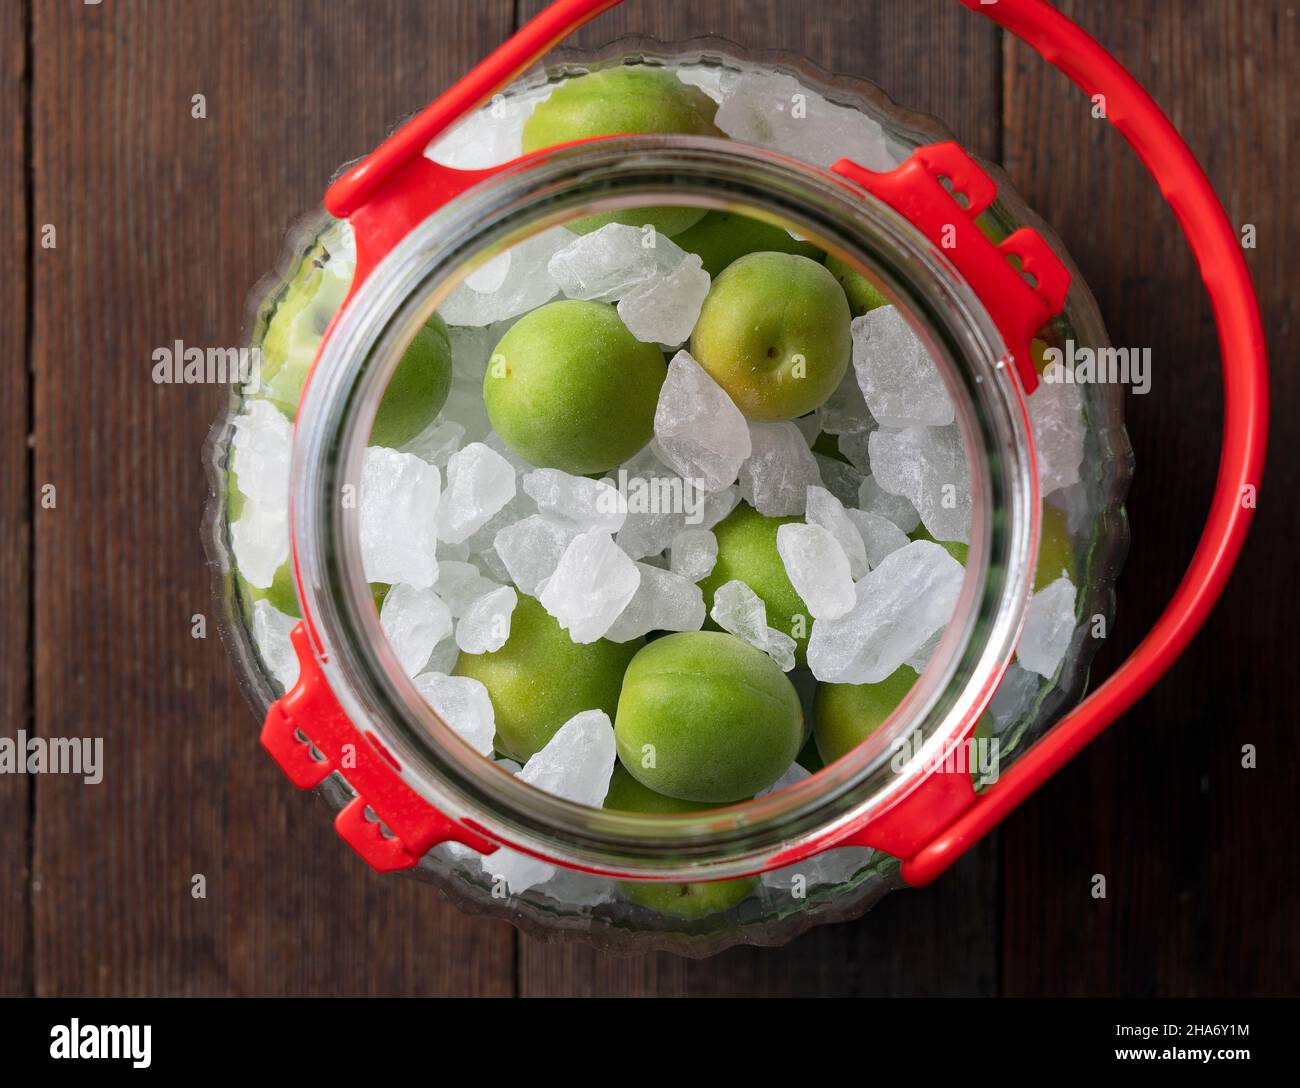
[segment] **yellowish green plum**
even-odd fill
[[[539,104],[523,128],[523,149],[526,154],[555,145],[602,136],[663,133],[722,136],[714,121],[717,105],[704,92],[681,82],[670,70],[643,65],[613,67],[576,77],[558,87],[547,100]],[[649,224],[661,233],[673,237],[701,220],[706,209],[686,207],[644,207],[622,212],[588,216],[569,224],[569,228],[583,234],[613,221],[634,226]]]
[[[498,651],[481,654],[461,653],[453,673],[479,680],[487,689],[495,711],[496,733],[495,750],[522,763],[539,751],[570,718],[583,711],[601,709],[614,719],[626,668],[644,642],[640,638],[621,645],[603,639],[589,644],[575,644],[536,599],[521,594],[511,618],[509,639]]]
[[[788,421],[813,411],[835,391],[848,366],[851,352],[850,314],[846,295],[829,271],[817,261],[798,254],[765,252],[748,254],[732,262],[712,284],[691,338],[690,353],[728,394],[747,418],[760,421]]]
[[[758,884],[756,876],[711,882],[679,883],[639,881],[621,881],[618,886],[626,898],[659,914],[685,921],[696,920],[726,911],[744,901]]]
[[[565,299],[540,307],[519,320],[498,343],[484,377],[484,400],[493,428],[518,454],[535,466],[561,469],[578,476],[614,469],[642,449],[652,437],[658,395],[668,370],[662,351],[655,345],[638,341],[621,321],[614,307],[601,303]]]
[[[757,252],[781,252],[798,254],[819,262],[824,255],[818,248],[810,243],[796,239],[782,228],[759,219],[732,212],[711,211],[692,227],[675,237],[674,242],[686,251],[700,256],[705,270],[715,279],[728,266],[740,257]]]
[[[615,731],[619,759],[628,772],[651,791],[689,802],[724,803],[748,799],[777,780],[790,766],[803,743],[803,719],[798,696],[790,681],[768,656],[732,635],[712,631],[671,634],[652,642],[639,651],[628,667],[618,702]]]
[[[877,729],[899,705],[918,678],[917,672],[905,664],[878,684],[821,684],[816,693],[813,712],[813,730],[818,750],[825,763],[829,764],[853,749]]]
[[[856,269],[833,255],[827,255],[825,265],[844,290],[853,317],[857,317],[881,306],[888,305],[889,301],[884,294]]]
[[[777,533],[781,525],[802,522],[800,517],[770,517],[762,515],[746,503],[742,503],[714,528],[718,551],[714,569],[699,584],[704,595],[707,609],[712,610],[715,593],[720,586],[732,580],[744,581],[765,603],[768,625],[789,635],[796,641],[796,659],[801,666],[806,663],[807,644],[812,620],[805,604],[790,581],[776,546]]]
[[[1039,545],[1033,588],[1033,592],[1038,592],[1059,578],[1064,577],[1077,584],[1078,580],[1073,546],[1068,531],[1067,519],[1064,512],[1048,504],[1042,504],[1041,511]]]

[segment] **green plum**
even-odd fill
[[[829,764],[853,749],[875,731],[899,705],[919,676],[911,667],[904,665],[884,680],[875,684],[821,684],[816,695],[813,728],[818,750],[825,763]]]
[[[539,467],[558,468],[575,475],[589,475],[618,467],[643,448],[652,436],[658,396],[668,370],[662,352],[656,345],[639,341],[626,328],[612,305],[567,299],[543,305],[515,323],[497,345],[484,377],[484,400],[493,427],[521,457]]]
[[[649,789],[686,802],[724,803],[750,798],[775,781],[789,768],[803,743],[803,718],[796,690],[780,668],[765,654],[732,635],[714,632],[688,632],[668,635],[644,646],[629,663],[618,702],[615,731],[619,759],[630,774]]]
[[[1073,544],[1069,536],[1066,514],[1054,506],[1043,504],[1041,510],[1039,545],[1033,588],[1033,592],[1038,592],[1059,578],[1064,577],[1077,584],[1077,575]]]
[[[824,265],[799,254],[764,252],[747,254],[733,262],[714,280],[691,338],[690,352],[749,419],[764,421],[790,420],[814,410],[835,391],[849,364],[851,351],[850,312],[844,292]]]
[[[853,318],[872,310],[890,303],[886,296],[863,275],[850,265],[831,254],[826,256],[825,265],[844,290]]]
[[[625,670],[644,642],[638,639],[620,645],[603,639],[589,644],[576,645],[536,599],[520,594],[511,621],[509,638],[499,650],[482,654],[461,653],[453,673],[478,680],[486,686],[494,708],[497,733],[494,745],[499,753],[522,763],[539,751],[570,718],[584,710],[601,709],[614,720]]]
[[[523,150],[527,154],[551,146],[594,137],[643,133],[674,133],[722,137],[713,120],[718,106],[701,90],[684,84],[669,70],[643,65],[624,65],[578,76],[557,87],[534,111],[523,128]],[[664,235],[673,236],[696,224],[703,216],[706,209],[686,207],[649,207],[585,217],[567,225],[582,234],[611,222],[637,226],[649,224]]]
[[[765,602],[768,624],[796,639],[796,659],[801,666],[806,664],[806,650],[812,620],[805,604],[790,581],[776,546],[777,532],[781,525],[802,522],[800,517],[770,517],[760,514],[750,505],[742,503],[714,528],[719,552],[713,570],[699,583],[710,612],[717,588],[730,581],[741,580]]]
[[[659,914],[686,921],[693,921],[726,911],[744,901],[758,884],[757,877],[746,877],[720,881],[683,883],[640,881],[621,881],[618,886],[626,898]]]
[[[684,250],[700,256],[705,270],[715,278],[736,259],[754,252],[781,252],[799,254],[817,261],[822,259],[823,253],[809,242],[797,240],[784,229],[762,220],[732,212],[710,211],[695,225],[674,238],[675,243]]]
[[[374,420],[369,438],[369,445],[397,448],[406,444],[432,423],[448,398],[452,375],[452,356],[447,326],[439,315],[434,314],[417,333],[403,354],[386,387]]]

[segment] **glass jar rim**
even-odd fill
[[[347,715],[387,752],[407,784],[447,816],[492,838],[573,867],[622,875],[719,878],[754,871],[793,842],[829,842],[898,799],[987,700],[1010,656],[1028,594],[1036,520],[1032,452],[1023,395],[1007,367],[1001,336],[974,291],[926,238],[893,210],[831,175],[778,153],[708,137],[636,136],[570,147],[508,167],[425,219],[379,264],[344,310],[324,347],[299,412],[292,479],[293,535],[305,610],[320,640],[325,676]],[[354,517],[336,499],[345,483],[356,484],[370,421],[405,344],[465,275],[497,248],[581,214],[663,202],[726,208],[773,219],[869,273],[906,306],[953,392],[976,500],[962,599],[931,664],[890,719],[864,744],[818,774],[778,793],[722,809],[655,817],[585,807],[537,791],[471,750],[421,699],[384,642],[362,571]],[[889,766],[896,740],[919,732],[922,739],[903,768]]]

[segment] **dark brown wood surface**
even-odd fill
[[[56,776],[0,778],[0,994],[845,994],[1295,994],[1300,982],[1296,862],[1298,578],[1294,429],[1298,404],[1290,293],[1299,287],[1294,197],[1300,109],[1286,82],[1300,58],[1295,11],[1278,0],[1062,4],[1144,80],[1200,156],[1236,224],[1255,224],[1258,246],[1249,252],[1273,353],[1276,434],[1255,532],[1228,596],[1187,656],[1146,700],[933,888],[893,895],[862,921],[817,930],[782,950],[737,949],[701,963],[660,956],[621,959],[520,937],[507,924],[464,917],[422,884],[370,874],[330,830],[324,805],[295,791],[255,746],[255,727],[216,638],[191,639],[192,615],[213,612],[197,529],[205,490],[198,447],[219,402],[210,388],[154,386],[149,355],[159,345],[237,343],[247,290],[271,266],[288,223],[315,204],[336,166],[367,151],[398,118],[422,105],[541,5],[533,0],[109,0],[99,5],[29,0],[0,6],[0,349],[8,384],[0,405],[0,679],[4,734],[104,737],[106,773],[100,786]],[[750,47],[797,50],[830,69],[872,78],[901,103],[939,115],[970,148],[1005,163],[1019,189],[1062,235],[1099,299],[1116,342],[1153,348],[1154,390],[1128,402],[1139,468],[1130,501],[1134,546],[1120,585],[1120,614],[1099,673],[1115,665],[1160,612],[1190,552],[1212,485],[1220,414],[1213,326],[1193,262],[1169,212],[1130,152],[1065,79],[950,0],[630,2],[579,35],[587,45],[631,31],[672,39],[716,33]],[[1107,899],[1089,894],[1096,873],[1107,876]],[[1241,767],[1244,744],[1259,752],[1255,770]],[[55,249],[40,247],[43,225],[57,229]],[[43,485],[55,486],[56,507],[39,505]],[[206,878],[207,898],[191,897],[195,875]],[[195,94],[205,95],[206,118],[191,116]]]

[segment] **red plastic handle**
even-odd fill
[[[1105,683],[1026,752],[994,785],[970,804],[941,806],[946,829],[926,844],[910,843],[902,874],[913,885],[932,880],[1142,695],[1180,655],[1220,595],[1241,549],[1258,493],[1267,427],[1267,365],[1258,307],[1240,246],[1209,181],[1180,137],[1149,95],[1101,45],[1042,0],[960,0],[1022,38],[1091,95],[1106,95],[1106,115],[1136,150],[1176,214],[1196,256],[1215,311],[1223,360],[1225,421],[1219,473],[1207,523],[1187,571],[1169,606],[1134,653]],[[422,155],[428,144],[464,114],[482,103],[570,33],[621,0],[557,0],[330,188],[325,205],[335,216],[359,216],[372,222],[376,242],[362,253],[364,231],[358,230],[358,281],[363,277],[362,261],[387,249],[408,229],[418,205],[407,206],[417,189],[432,185],[451,193],[477,181],[468,173],[434,167]],[[1064,289],[1049,275],[1042,300]],[[1019,256],[1037,260],[1037,248]],[[387,203],[392,216],[378,214]]]

